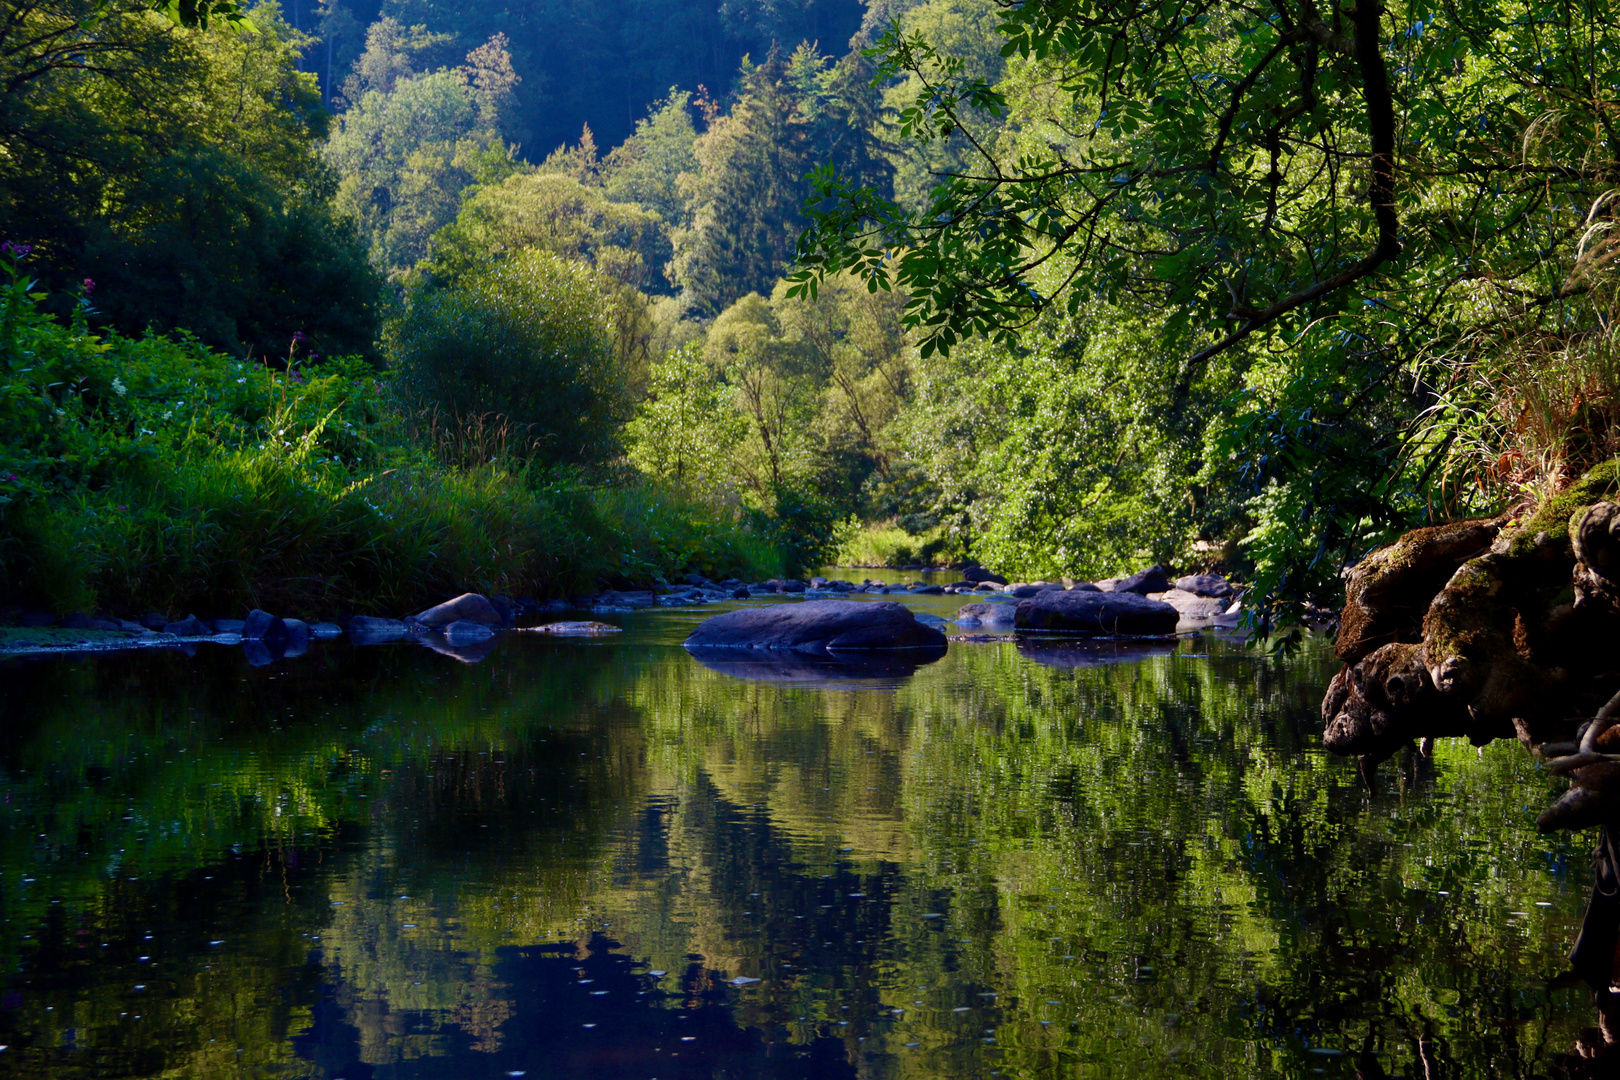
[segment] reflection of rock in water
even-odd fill
[[[1620,825],[1604,823],[1594,855],[1594,884],[1580,934],[1570,955],[1571,974],[1555,982],[1567,985],[1577,977],[1592,987],[1599,1025],[1581,1033],[1572,1052],[1555,1061],[1560,1068],[1559,1075],[1584,1078],[1613,1077],[1620,1072],[1620,995],[1612,989],[1617,977],[1616,951],[1620,946],[1620,831]]]
[[[429,636],[424,636],[418,639],[421,645],[435,652],[468,664],[477,664],[487,657],[497,645],[497,639],[492,638],[479,642],[463,645],[453,645]]]
[[[1134,662],[1150,657],[1170,655],[1174,652],[1177,644],[1176,640],[1149,640],[1057,641],[1032,638],[1020,638],[1017,642],[1017,650],[1021,656],[1046,666],[1072,668]]]
[[[854,652],[812,653],[787,650],[689,647],[687,651],[703,665],[724,675],[752,681],[810,683],[824,682],[835,683],[857,680],[898,681],[910,676],[920,667],[934,662],[945,656],[946,648],[877,650]]]

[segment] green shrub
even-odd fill
[[[834,538],[839,520],[836,507],[813,490],[781,484],[772,489],[771,512],[755,510],[749,512],[751,530],[769,539],[780,555],[784,574],[804,574],[826,565],[835,553]]]
[[[898,568],[917,563],[932,566],[947,566],[965,556],[959,542],[952,538],[944,527],[938,525],[918,533],[913,533],[898,525],[873,525],[862,528],[852,519],[853,528],[846,527],[840,530],[835,558],[840,566],[876,566]]]
[[[604,490],[584,484],[575,472],[498,451],[500,440],[453,437],[442,445],[413,442],[413,428],[389,408],[393,393],[364,362],[340,359],[306,370],[275,371],[213,352],[189,339],[99,337],[79,318],[66,327],[45,316],[16,258],[0,260],[11,273],[0,285],[0,601],[71,611],[230,613],[253,606],[308,615],[401,614],[466,590],[533,596],[575,595],[609,583],[649,583],[696,569],[712,576],[771,576],[782,568],[774,548],[732,512],[653,486]]]
[[[734,576],[752,581],[781,576],[786,570],[782,552],[760,531],[749,528],[736,510],[712,507],[676,488],[646,483],[637,486],[603,491],[598,497],[598,508],[614,536],[620,562],[618,573],[627,582],[665,575],[672,566],[719,579]]]
[[[630,415],[629,381],[613,362],[613,333],[604,314],[603,294],[589,271],[541,251],[525,249],[448,289],[424,289],[413,295],[403,316],[389,328],[386,345],[403,393],[416,408],[435,408],[460,417],[497,413],[524,435],[519,449],[527,457],[554,463],[597,463],[616,453],[616,429]]]

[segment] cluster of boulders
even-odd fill
[[[1130,576],[1093,582],[1079,581],[1016,583],[999,586],[999,594],[987,589],[983,598],[958,610],[958,626],[1053,631],[1086,635],[1162,635],[1197,626],[1237,626],[1243,609],[1239,590],[1226,579],[1212,574],[1187,575],[1172,581],[1166,567],[1154,566]]]
[[[248,663],[258,667],[280,659],[302,657],[313,640],[347,636],[357,646],[411,639],[461,659],[477,658],[487,653],[499,631],[515,629],[523,616],[555,610],[552,605],[467,593],[401,620],[363,616],[350,617],[343,626],[330,622],[311,623],[254,609],[244,618],[202,618],[192,614],[176,621],[153,614],[135,622],[100,616],[74,615],[60,620],[36,614],[13,615],[13,625],[53,629],[84,630],[127,635],[135,645],[171,645],[190,651],[203,642],[241,646]],[[618,633],[620,628],[601,622],[562,621],[523,627],[530,631],[566,636]],[[15,640],[13,646],[27,649],[33,642]]]
[[[738,609],[704,620],[684,642],[695,655],[717,663],[743,649],[836,655],[877,650],[921,650],[942,656],[947,642],[940,618],[915,613],[896,602],[821,598],[795,603]],[[1166,570],[1161,566],[1126,578],[1097,583],[997,585],[994,599],[964,606],[958,613],[958,625],[1003,625],[1013,629],[1056,632],[1071,636],[1137,638],[1175,634],[1184,618],[1178,607],[1161,598],[1173,589]],[[1236,591],[1229,582],[1209,574],[1176,580],[1173,590],[1198,599],[1213,601],[1224,615]],[[1073,664],[1091,659],[1075,654]]]
[[[694,573],[681,585],[653,590],[614,590],[546,602],[467,593],[401,620],[357,615],[341,625],[329,622],[307,623],[254,608],[245,619],[148,616],[137,622],[78,615],[62,620],[22,612],[16,623],[124,633],[151,644],[170,644],[189,649],[204,641],[240,645],[251,664],[260,665],[304,654],[312,640],[345,635],[357,646],[411,640],[464,660],[486,656],[500,632],[519,628],[552,634],[581,635],[617,632],[618,628],[601,622],[542,622],[546,616],[574,609],[618,614],[655,606],[674,607],[768,596],[794,597],[806,602],[737,610],[705,622],[687,643],[695,649],[747,647],[830,654],[874,649],[944,651],[946,620],[890,602],[852,601],[852,596],[973,594],[983,599],[958,611],[957,625],[1052,631],[1081,636],[1148,636],[1174,633],[1190,619],[1226,618],[1235,612],[1237,592],[1228,581],[1208,574],[1172,580],[1161,566],[1128,577],[1097,582],[1011,583],[977,566],[967,566],[960,581],[944,586],[921,582],[894,584],[826,579],[715,582]]]
[[[1620,734],[1611,726],[1620,706],[1620,506],[1606,497],[1620,494],[1620,461],[1598,469],[1521,521],[1508,516],[1451,523],[1414,531],[1364,560],[1350,572],[1335,650],[1346,665],[1331,682],[1323,703],[1326,748],[1374,764],[1407,745],[1445,736],[1467,737],[1476,744],[1513,736],[1574,780],[1572,791],[1539,818],[1543,829],[1582,827],[1620,817]]]
[[[8,625],[44,630],[93,631],[103,636],[74,643],[84,645],[116,643],[121,635],[132,645],[172,644],[185,647],[206,641],[241,646],[252,664],[266,664],[277,658],[301,656],[315,639],[341,636],[343,628],[328,622],[307,623],[295,618],[281,618],[255,608],[244,618],[202,618],[193,614],[177,620],[152,613],[134,621],[105,616],[70,615],[59,619],[42,612],[25,612],[8,617]],[[19,636],[10,643],[16,649],[37,644]],[[49,639],[61,643],[60,634]]]
[[[902,604],[890,601],[865,602],[825,599],[738,609],[705,619],[684,642],[689,649],[758,649],[824,653],[880,649],[913,649],[945,651],[947,638],[940,628],[920,619]]]
[[[556,609],[500,596],[488,597],[475,593],[466,593],[402,620],[358,616],[349,620],[348,629],[353,644],[364,645],[412,639],[439,652],[466,660],[480,659],[489,652],[500,632],[519,629],[518,620],[531,613]],[[525,631],[562,636],[590,636],[620,632],[617,626],[594,621],[560,621],[521,627]]]

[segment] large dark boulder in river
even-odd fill
[[[457,621],[469,621],[489,627],[501,627],[503,623],[502,617],[488,599],[481,594],[467,593],[421,612],[407,622],[428,629],[442,629]]]
[[[735,610],[712,617],[699,625],[685,641],[687,648],[739,648],[795,650],[809,652],[880,649],[944,648],[947,640],[941,631],[918,622],[907,608],[893,601],[868,602],[841,600],[818,600]]]
[[[1045,582],[1035,582],[1033,583],[1013,583],[1003,587],[1003,593],[1021,599],[1031,597],[1047,591],[1061,591],[1064,587],[1061,583]]]
[[[408,636],[408,629],[404,623],[397,620],[362,616],[355,616],[348,621],[348,631],[354,643],[362,645],[380,643],[399,640]]]
[[[197,637],[209,635],[210,629],[193,613],[184,619],[169,623],[165,625],[163,632],[180,637]],[[64,620],[64,625],[68,625],[69,620]]]
[[[285,626],[280,619],[260,609],[254,609],[249,614],[240,632],[244,640],[261,640],[269,642],[277,642],[285,640]]]
[[[1136,636],[1169,634],[1175,631],[1181,615],[1174,606],[1130,592],[1103,593],[1064,590],[1043,592],[1018,604],[1013,625],[1018,629],[1053,631],[1082,635],[1117,635]]]
[[[1115,581],[1114,591],[1118,593],[1133,593],[1144,596],[1148,594],[1168,591],[1173,586],[1168,570],[1160,565],[1156,565]]]
[[[1232,597],[1236,591],[1233,585],[1222,576],[1211,574],[1195,574],[1181,577],[1174,582],[1174,588],[1201,597],[1224,599]]]
[[[986,625],[997,625],[1010,627],[1014,624],[1017,604],[1007,602],[983,602],[964,605],[958,609],[956,621],[959,626],[970,627]]]

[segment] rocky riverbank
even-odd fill
[[[1620,817],[1620,630],[1620,503],[1620,460],[1599,467],[1531,514],[1456,522],[1415,531],[1365,559],[1349,576],[1336,652],[1346,665],[1333,680],[1323,701],[1324,743],[1333,752],[1360,757],[1366,770],[1408,745],[1428,746],[1436,737],[1465,737],[1479,746],[1498,738],[1516,737],[1554,771],[1572,776],[1573,788],[1539,818],[1542,828],[1582,828]]]
[[[1236,626],[1241,614],[1241,590],[1217,576],[1199,575],[1172,580],[1164,568],[1155,566],[1128,577],[1098,581],[1012,582],[974,565],[957,568],[960,579],[943,585],[919,580],[900,584],[825,578],[715,581],[693,574],[680,584],[635,590],[608,590],[548,601],[471,593],[402,619],[358,615],[303,619],[254,609],[239,617],[149,614],[131,620],[109,615],[74,614],[60,618],[43,611],[0,610],[0,655],[94,652],[160,647],[194,652],[203,642],[240,646],[251,665],[302,655],[314,640],[344,637],[359,646],[411,639],[461,659],[478,659],[492,648],[495,635],[504,630],[530,630],[556,634],[615,633],[618,628],[598,621],[558,621],[564,615],[617,615],[655,607],[685,607],[756,598],[845,599],[857,596],[969,596],[977,601],[961,607],[954,622],[962,628],[1053,630],[1072,633],[1159,634],[1211,626]],[[1076,595],[1119,592],[1120,598],[1108,603],[1073,603]],[[1082,617],[1037,615],[1038,611],[1085,607],[1092,614]],[[944,620],[924,615],[923,623],[943,625]],[[1126,604],[1137,614],[1121,623]],[[1027,611],[1024,624],[1017,623],[1019,609]],[[1144,620],[1139,610],[1157,612]]]

